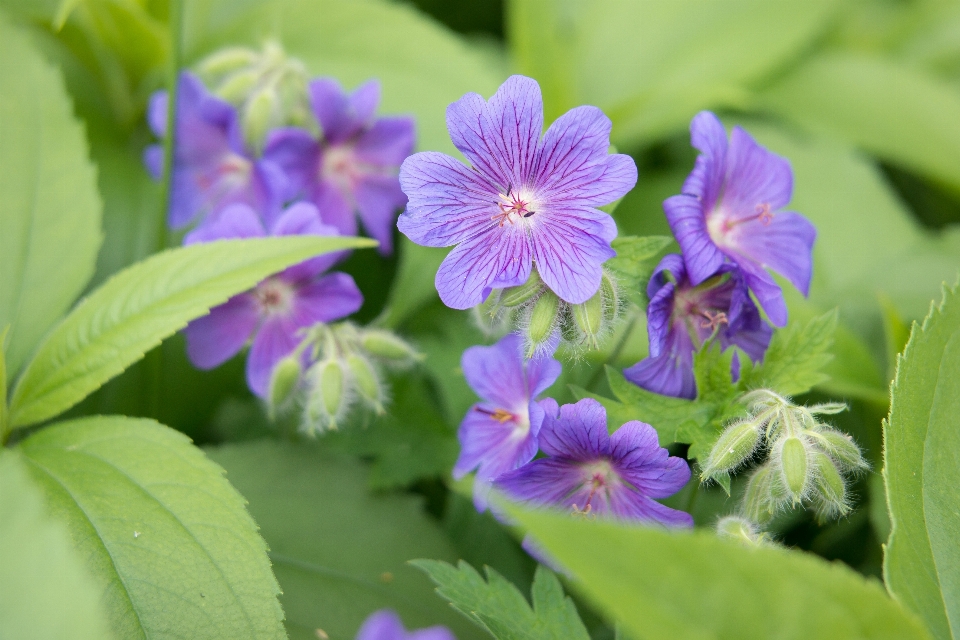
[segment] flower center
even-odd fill
[[[696,345],[707,338],[719,327],[730,322],[725,310],[729,307],[728,282],[727,276],[720,275],[710,279],[694,288],[678,286],[675,291],[672,320],[683,322]]]
[[[498,226],[502,227],[507,223],[514,224],[523,220],[530,218],[536,214],[532,194],[526,192],[522,190],[514,190],[512,186],[508,186],[506,194],[500,194],[499,199],[496,204],[500,212],[491,217],[491,220],[498,222]]]
[[[266,315],[284,314],[290,311],[294,296],[294,289],[291,284],[275,277],[263,281],[254,289],[253,294],[261,314]]]
[[[330,145],[323,153],[320,171],[320,177],[331,182],[344,193],[349,193],[353,191],[362,174],[355,157],[352,145],[346,144]]]
[[[754,208],[754,214],[738,217],[732,215],[720,204],[707,215],[706,225],[709,235],[717,246],[727,246],[728,242],[728,234],[739,225],[758,219],[765,227],[772,222],[774,216],[769,203],[759,203]]]
[[[497,408],[491,411],[483,407],[477,406],[475,410],[488,416],[502,425],[508,425],[511,430],[511,436],[516,439],[521,439],[526,437],[530,430],[530,426],[529,419],[525,412],[512,412],[502,408]]]
[[[593,512],[593,507],[592,502],[597,493],[609,487],[612,483],[615,472],[610,463],[606,460],[600,460],[583,465],[582,470],[584,474],[584,487],[589,486],[589,492],[584,504],[582,507],[575,503],[572,506],[572,514],[576,516],[590,517]]]

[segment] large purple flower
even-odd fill
[[[812,247],[816,237],[816,228],[800,214],[781,210],[790,201],[792,190],[792,172],[788,161],[758,145],[748,133],[739,127],[734,127],[729,140],[722,124],[712,112],[701,112],[692,120],[691,127],[691,144],[701,152],[694,169],[683,185],[683,194],[668,198],[663,204],[667,218],[684,255],[692,284],[697,285],[714,276],[725,262],[731,261],[742,269],[747,286],[753,291],[772,322],[778,326],[786,325],[787,311],[781,289],[768,272],[768,268],[781,274],[806,295],[810,286],[812,263]]]
[[[480,304],[492,289],[520,285],[527,281],[534,261],[542,280],[562,299],[574,305],[588,300],[601,284],[601,264],[615,254],[609,245],[618,232],[612,217],[596,209],[621,197],[635,185],[638,173],[630,156],[608,153],[611,122],[596,106],[577,107],[557,119],[542,138],[543,106],[539,85],[529,77],[511,76],[487,103],[479,94],[468,94],[447,108],[447,124],[453,143],[473,165],[468,168],[452,157],[436,152],[417,153],[404,161],[399,178],[409,201],[397,227],[417,244],[435,247],[457,246],[447,255],[436,276],[436,287],[445,305],[462,310]]]
[[[483,400],[471,407],[460,426],[458,434],[461,445],[461,453],[453,470],[454,476],[458,479],[477,468],[474,496],[478,510],[485,511],[491,480],[529,461],[536,455],[538,448],[537,436],[545,414],[536,398],[556,381],[561,371],[561,364],[551,357],[552,351],[531,360],[524,360],[522,340],[517,334],[509,334],[491,347],[475,346],[467,349],[462,356],[462,369],[469,385]]]
[[[355,640],[456,640],[455,636],[445,627],[439,625],[423,629],[407,632],[399,616],[393,610],[385,609],[374,612],[368,617],[359,630]]]
[[[247,385],[258,395],[265,396],[273,367],[294,350],[302,340],[301,330],[318,322],[334,321],[357,311],[364,300],[352,277],[338,272],[323,275],[344,253],[338,252],[317,257],[295,265],[259,283],[254,289],[233,297],[225,303],[212,309],[209,315],[194,320],[185,329],[188,356],[194,365],[202,369],[214,368],[237,354],[252,336],[252,343],[246,366]],[[297,203],[286,209],[268,231],[254,210],[243,204],[230,205],[185,237],[185,244],[214,241],[219,239],[291,235],[337,235],[337,230],[322,224],[316,207],[308,203]]]
[[[624,371],[627,379],[648,390],[665,395],[694,399],[696,395],[692,356],[716,330],[723,350],[732,345],[739,347],[755,362],[761,361],[772,336],[772,327],[763,320],[749,293],[740,270],[730,264],[723,264],[714,276],[696,286],[692,283],[683,257],[674,253],[664,257],[654,272],[648,284],[648,310],[649,357]]]
[[[392,253],[392,233],[397,212],[407,203],[397,176],[400,164],[412,152],[415,141],[414,119],[407,117],[374,118],[380,95],[380,84],[376,81],[367,82],[348,95],[334,79],[322,78],[309,83],[310,104],[322,130],[322,140],[317,140],[306,130],[295,128],[281,128],[269,134],[264,153],[264,159],[282,168],[289,178],[288,196],[300,195],[316,204],[325,222],[334,226],[344,235],[357,235],[357,213],[369,234],[379,241],[381,254]]]
[[[544,401],[546,415],[539,434],[540,448],[547,455],[499,477],[493,485],[513,498],[537,505],[571,510],[574,514],[605,516],[618,520],[661,524],[669,526],[693,526],[692,517],[687,513],[669,508],[653,500],[674,495],[689,481],[691,473],[687,461],[673,456],[659,446],[656,432],[650,425],[637,421],[626,422],[612,436],[608,434],[605,408],[595,400],[587,398],[573,404],[560,407],[550,399]]]
[[[208,92],[200,80],[189,72],[183,72],[178,81],[174,159],[168,220],[172,228],[181,228],[199,217],[204,217],[230,204],[242,203],[271,218],[278,215],[281,195],[286,180],[279,168],[253,159],[247,152],[234,107]],[[154,134],[161,138],[166,135],[168,95],[166,91],[158,91],[151,98],[148,110],[148,121]],[[159,180],[163,169],[163,146],[155,143],[145,149],[144,162],[153,176]]]

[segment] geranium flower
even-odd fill
[[[322,78],[311,82],[308,87],[311,107],[322,129],[322,139],[318,140],[308,131],[294,127],[277,129],[269,135],[264,153],[264,159],[282,168],[289,179],[288,196],[299,195],[313,202],[320,209],[324,222],[333,225],[344,235],[357,235],[357,214],[368,233],[380,243],[379,250],[386,255],[392,252],[392,235],[396,213],[407,203],[397,176],[401,162],[412,152],[415,141],[414,119],[407,117],[376,118],[374,114],[380,98],[380,86],[378,81],[367,82],[348,95],[334,79]]]
[[[196,76],[188,72],[181,72],[177,89],[176,130],[168,222],[175,230],[231,204],[243,203],[271,219],[279,213],[280,198],[286,179],[277,167],[255,160],[247,152],[234,107],[210,93]],[[151,98],[148,110],[148,122],[154,134],[162,138],[166,135],[168,96],[166,91],[157,91]],[[163,146],[155,143],[144,151],[144,161],[151,174],[158,180],[163,170]]]
[[[695,286],[691,283],[683,256],[671,254],[664,257],[653,273],[648,285],[648,317],[649,357],[624,371],[626,378],[641,387],[654,392],[675,397],[695,398],[696,390],[693,368],[693,355],[716,330],[723,350],[732,345],[739,347],[756,363],[762,359],[772,336],[772,327],[762,319],[750,296],[740,270],[730,264],[722,265],[713,277]],[[735,356],[735,376],[739,367]]]
[[[546,413],[539,435],[540,448],[545,455],[499,477],[493,484],[512,498],[539,506],[559,508],[583,516],[609,517],[616,520],[660,524],[673,527],[692,527],[692,517],[687,513],[669,508],[653,500],[674,495],[689,481],[691,473],[687,461],[673,456],[659,446],[656,432],[650,425],[637,421],[626,422],[612,436],[608,434],[605,408],[595,400],[588,398],[573,404],[560,407],[551,398],[543,402]]]
[[[251,290],[233,297],[225,303],[211,309],[210,314],[192,321],[185,329],[188,357],[195,366],[203,370],[216,367],[235,355],[253,338],[246,366],[247,383],[253,392],[262,397],[266,395],[272,370],[281,359],[293,352],[303,338],[301,330],[318,322],[330,322],[354,313],[362,305],[363,297],[351,276],[338,272],[323,274],[346,253],[339,252],[310,259],[264,280]],[[337,235],[337,230],[321,223],[316,207],[308,203],[297,203],[286,209],[268,231],[254,210],[243,204],[230,205],[185,237],[184,243],[189,244],[224,239],[292,235]]]
[[[452,473],[457,480],[477,468],[474,486],[475,503],[479,511],[485,511],[491,480],[529,461],[536,455],[538,448],[537,436],[545,414],[536,398],[556,381],[561,371],[561,364],[551,357],[553,350],[531,360],[524,360],[522,340],[517,334],[509,334],[492,346],[473,346],[464,351],[461,362],[463,372],[470,386],[483,400],[472,406],[461,423],[458,434],[462,450]]]
[[[443,262],[436,276],[436,287],[445,305],[462,310],[482,303],[492,289],[525,284],[535,261],[538,273],[548,287],[569,304],[579,304],[593,296],[601,284],[601,264],[615,254],[610,245],[617,232],[613,219],[596,208],[620,198],[636,184],[637,170],[630,156],[608,153],[611,122],[597,107],[577,107],[557,119],[543,136],[543,106],[539,85],[529,77],[511,76],[488,102],[475,93],[468,94],[447,108],[447,125],[454,145],[468,158],[472,168],[443,153],[421,152],[405,160],[400,170],[400,181],[409,201],[398,221],[398,229],[418,244],[435,247],[456,246]]]
[[[808,295],[812,265],[812,247],[816,237],[816,228],[800,214],[781,210],[791,199],[793,174],[788,161],[758,145],[748,133],[739,127],[734,127],[729,140],[722,124],[714,114],[706,111],[698,114],[691,123],[691,142],[701,153],[692,172],[683,185],[683,194],[668,198],[664,203],[667,219],[683,253],[691,283],[697,285],[714,276],[724,263],[732,262],[742,269],[747,286],[752,290],[773,323],[778,326],[786,325],[787,311],[781,289],[768,272],[768,268],[782,275],[804,294]]]
[[[400,618],[393,610],[384,609],[375,612],[368,617],[359,630],[355,640],[456,640],[455,636],[446,627],[438,626],[407,632]]]

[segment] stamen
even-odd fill
[[[773,215],[769,203],[763,203],[756,206],[756,210],[758,217],[762,224],[767,225],[771,223],[773,219]]]
[[[572,515],[575,517],[581,517],[585,519],[591,520],[595,520],[598,514],[592,513],[592,506],[588,503],[585,508],[581,510],[575,502],[572,506]]]
[[[476,407],[475,410],[479,412],[492,417],[497,421],[502,424],[516,419],[516,415],[501,408],[498,408],[492,412],[481,407]]]
[[[526,209],[529,203],[521,199],[520,194],[513,191],[512,185],[508,185],[506,194],[502,197],[506,202],[499,201],[495,203],[501,211],[490,218],[498,222],[498,226],[502,228],[507,221],[512,225],[515,221],[513,217],[515,215],[519,218],[529,218],[537,212]]]
[[[701,327],[713,330],[720,326],[722,324],[728,324],[728,318],[724,312],[715,312],[708,310],[700,312],[706,318],[706,322],[701,322]]]

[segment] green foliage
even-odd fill
[[[555,559],[576,577],[576,583],[590,599],[638,638],[766,640],[770,638],[836,640],[924,639],[930,637],[918,621],[884,593],[882,586],[841,565],[828,563],[811,555],[768,545],[750,548],[736,542],[723,540],[707,532],[679,533],[659,529],[583,520],[540,512],[517,512],[513,514]]]
[[[461,640],[481,637],[480,633],[456,616],[432,592],[429,581],[406,562],[423,556],[453,561],[457,558],[445,537],[422,512],[420,500],[409,495],[371,495],[362,465],[320,447],[265,441],[229,445],[208,451],[211,458],[226,468],[230,480],[249,501],[249,507],[271,549],[270,557],[284,593],[280,598],[287,616],[287,629],[292,639],[316,640],[315,629],[322,629],[333,640],[352,640],[361,622],[374,610],[387,607],[397,610],[409,629],[441,623],[452,627]]]
[[[222,470],[191,445],[187,437],[152,421],[121,417],[94,417],[53,425],[25,439],[18,448],[32,476],[42,490],[52,513],[65,523],[78,550],[96,580],[113,631],[118,638],[150,638],[165,635],[200,639],[283,638],[282,611],[276,597],[280,590],[271,572],[265,546],[239,495],[222,476]]]
[[[960,432],[957,428],[957,417],[960,413],[960,300],[955,289],[945,291],[941,305],[932,309],[922,325],[914,324],[910,339],[898,363],[897,374],[893,384],[890,416],[884,425],[884,475],[892,529],[884,557],[884,576],[891,593],[923,618],[937,639],[956,638],[960,623],[960,552],[956,544],[960,530],[960,498],[955,490],[960,473]]]
[[[807,391],[828,379],[821,371],[832,358],[830,351],[833,344],[838,319],[837,312],[833,311],[812,319],[805,324],[795,322],[776,332],[760,365],[744,371],[740,385],[747,389],[766,388],[775,390],[782,395],[793,396]]]
[[[416,560],[412,564],[426,572],[438,586],[437,591],[440,596],[450,601],[451,605],[470,620],[488,631],[496,640],[590,640],[571,598],[565,596],[562,587],[554,574],[541,565],[537,569],[531,591],[533,606],[529,604],[517,587],[491,568],[486,567],[486,580],[470,565],[462,561],[455,567],[447,563],[433,560]]]
[[[620,236],[613,241],[612,247],[618,254],[606,262],[605,266],[613,271],[618,277],[618,283],[622,288],[627,298],[639,304],[646,304],[646,285],[656,265],[656,261],[668,246],[673,243],[672,238],[661,236]]]
[[[19,370],[39,342],[79,294],[92,275],[100,242],[101,201],[96,191],[94,170],[88,159],[83,130],[71,114],[71,105],[59,73],[45,62],[25,34],[0,14],[0,141],[0,286],[0,326],[11,325],[7,364],[12,376]]]
[[[13,639],[54,640],[69,638],[76,640],[104,640],[111,637],[106,616],[97,597],[97,585],[87,572],[74,549],[65,527],[46,515],[41,494],[28,477],[24,464],[16,453],[0,450],[0,637]]]
[[[47,337],[17,383],[10,406],[12,428],[22,427],[53,417],[72,406],[141,357],[148,350],[195,318],[205,314],[210,308],[251,287],[265,277],[309,257],[345,248],[372,246],[372,241],[362,239],[299,236],[293,237],[225,241],[189,246],[160,253],[116,275],[77,306]]]

